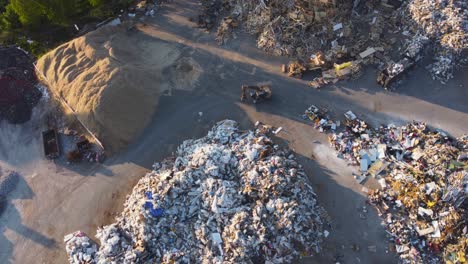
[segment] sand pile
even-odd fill
[[[44,74],[53,92],[61,96],[71,107],[75,112],[78,118],[102,141],[106,148],[115,150],[124,146],[141,133],[155,111],[161,94],[174,89],[191,89],[202,72],[200,67],[192,58],[182,57],[180,46],[148,36],[128,23],[116,26],[106,26],[62,45],[42,57],[37,64],[38,70]]]

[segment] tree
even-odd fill
[[[22,25],[21,24],[19,20],[19,17],[13,9],[12,5],[7,5],[4,12],[0,15],[0,27],[5,30],[10,30],[18,28]]]
[[[11,0],[10,4],[15,12],[19,17],[19,21],[26,26],[32,26],[34,27],[39,25],[44,16],[44,11],[43,7],[39,1],[29,0]]]
[[[41,0],[45,15],[52,23],[57,24],[67,24],[70,18],[74,15],[76,11],[75,6],[77,1],[69,0]]]
[[[101,5],[105,3],[107,1],[105,0],[88,0],[90,4],[94,7],[100,6]]]
[[[2,13],[6,11],[6,8],[9,3],[9,0],[0,0],[0,13]]]

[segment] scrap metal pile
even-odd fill
[[[399,127],[392,125],[384,126],[374,129],[349,110],[346,115],[345,127],[343,131],[334,133],[330,136],[330,143],[338,152],[340,157],[346,159],[351,164],[360,166],[361,176],[355,176],[360,183],[368,176],[377,178],[383,189],[369,192],[369,199],[383,218],[392,247],[399,255],[403,263],[443,263],[465,263],[467,250],[468,233],[468,135],[454,140],[441,132],[432,131],[423,123],[415,122]]]
[[[267,135],[272,129],[261,125],[255,132],[238,130],[236,122],[226,120],[216,124],[205,138],[184,141],[177,151],[177,157],[173,160],[154,164],[154,170],[140,180],[126,201],[124,210],[115,223],[98,230],[97,236],[100,240],[100,248],[95,254],[90,250],[91,263],[151,263],[155,262],[202,263],[288,263],[301,256],[312,255],[321,250],[320,244],[327,231],[323,230],[326,213],[317,203],[317,198],[301,166],[295,160],[291,152],[275,145]],[[89,247],[74,244],[69,253],[71,263],[77,254],[83,255]]]

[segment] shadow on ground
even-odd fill
[[[6,235],[7,231],[11,231],[21,235],[24,239],[33,241],[35,243],[47,248],[57,248],[56,241],[46,236],[23,224],[21,215],[15,204],[12,202],[15,200],[26,200],[33,199],[34,194],[21,175],[17,184],[17,190],[13,191],[0,202],[0,216],[6,217],[4,218],[9,220],[7,221],[0,220],[0,259],[2,263],[13,263],[14,261],[12,257],[14,246]]]

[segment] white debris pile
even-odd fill
[[[237,122],[226,120],[216,124],[206,137],[196,140],[187,140],[178,148],[175,160],[155,164],[153,171],[141,179],[127,199],[124,210],[115,223],[98,230],[97,236],[100,240],[101,246],[93,261],[97,263],[246,263],[288,263],[301,256],[314,254],[320,251],[320,244],[325,233],[323,229],[326,212],[318,205],[316,195],[309,183],[301,165],[296,162],[292,153],[274,144],[267,135],[272,129],[261,126],[254,132],[243,132],[237,129]]]
[[[69,262],[74,264],[87,263],[91,263],[93,260],[94,262],[95,254],[97,251],[97,246],[84,232],[79,231],[69,234],[64,237],[64,241],[66,245],[66,250],[69,257]]]

